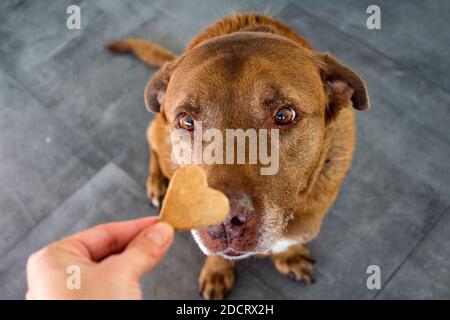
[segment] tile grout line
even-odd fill
[[[97,171],[84,183],[77,188],[65,199],[59,204],[49,213],[44,216],[40,219],[35,222],[28,232],[28,233],[43,222],[45,220],[49,218],[62,206],[74,195],[81,189],[94,179],[97,175],[100,172],[107,166],[113,162],[110,161],[103,166]],[[3,253],[3,257],[9,254],[15,248],[21,243],[22,239],[21,239],[17,241],[10,247],[10,248]],[[0,257],[0,263],[1,261],[2,256]]]
[[[440,84],[434,81],[427,76],[418,71],[412,67],[401,63],[401,62],[391,57],[365,41],[359,37],[351,34],[342,29],[339,25],[334,24],[328,21],[323,18],[318,16],[310,11],[300,4],[291,2],[287,2],[291,5],[297,6],[299,8],[305,13],[327,25],[334,28],[337,28],[337,31],[358,42],[361,43],[375,52],[384,58],[397,65],[400,69],[411,73],[429,83],[429,84],[437,87],[448,95],[450,95],[450,91],[444,87]]]
[[[13,73],[2,65],[0,65],[0,71],[4,72],[8,75],[35,100],[53,117],[60,122],[70,130],[78,135],[82,141],[87,142],[93,150],[97,151],[104,162],[102,166],[98,169],[88,164],[91,169],[96,170],[93,176],[112,160],[114,157],[107,152],[103,147],[96,144],[92,139],[92,137],[85,135],[84,131],[75,128],[58,115],[50,106],[42,101],[38,95],[21,81],[21,77],[17,75],[13,75]],[[155,18],[153,17],[143,21],[124,34],[123,37],[131,34]],[[119,167],[137,183],[141,186],[144,184],[138,182],[131,172],[129,172],[115,162],[114,163]],[[79,38],[79,36],[77,36],[64,43],[60,48],[64,48],[69,43]],[[155,9],[166,15],[168,13],[164,10],[162,10],[159,6],[155,5]],[[45,58],[47,59],[52,56],[54,53]],[[155,73],[158,69],[153,68],[152,68]],[[104,13],[102,9],[99,10]]]
[[[11,78],[16,83],[18,87],[22,89],[44,109],[48,112],[48,114],[56,120],[60,122],[70,130],[79,135],[82,140],[87,140],[84,136],[80,135],[80,133],[68,125],[54,113],[51,109],[47,108],[45,104],[28,88],[15,76],[11,72],[0,65],[0,71],[3,72]],[[29,232],[44,220],[49,217],[74,194],[84,186],[96,176],[102,169],[108,165],[110,161],[104,163],[104,165],[97,169],[88,164],[86,164],[89,168],[93,170],[92,176],[85,182],[79,186],[56,206],[53,211],[47,214],[40,219],[35,222],[28,232]],[[8,254],[22,241],[18,239],[18,241],[11,245],[9,249],[2,253],[2,257]],[[93,145],[89,142],[93,148],[98,151],[100,156],[106,158],[104,152]],[[21,208],[25,209],[27,215],[32,216],[29,211],[23,203],[19,201]],[[15,197],[16,195],[16,191],[12,190]],[[1,256],[0,259],[1,262]]]
[[[278,295],[284,299],[288,300],[292,300],[294,298],[288,297],[290,296],[284,294],[277,289],[277,287],[273,287],[271,284],[264,280],[264,277],[262,277],[260,272],[254,268],[251,268],[251,272],[250,273],[254,279],[258,280],[262,284],[278,294]],[[265,259],[270,258],[269,256],[266,256],[262,257],[252,257],[253,260]],[[276,272],[275,265],[273,269],[275,273]],[[248,264],[251,261],[247,261]],[[287,276],[286,279],[288,279]]]
[[[120,166],[111,160],[106,163],[92,175],[92,177],[83,184],[76,189],[65,199],[51,212],[43,217],[37,221],[33,225],[28,232],[29,232],[50,217],[57,211],[71,198],[84,187],[92,181],[102,171],[109,165],[113,165],[119,169],[131,180],[140,188],[143,188],[141,184],[140,184],[126,171]],[[1,263],[2,258],[8,254],[21,243],[22,239],[14,243],[8,250],[4,252],[0,258]]]
[[[2,71],[10,77],[33,99],[42,107],[48,112],[48,114],[72,132],[74,133],[80,138],[81,142],[85,142],[94,150],[98,152],[99,157],[106,161],[104,163],[97,171],[99,171],[105,165],[108,163],[107,159],[111,158],[104,150],[96,145],[91,141],[90,137],[86,136],[83,132],[79,130],[74,128],[58,115],[51,107],[46,104],[31,90],[27,87],[25,85],[21,80],[6,69],[0,65],[0,71]],[[86,163],[89,168],[96,170],[96,168]],[[83,158],[77,158],[81,160]]]
[[[410,250],[406,256],[399,264],[394,270],[385,282],[381,289],[372,297],[372,301],[373,300],[377,299],[379,295],[380,295],[403,266],[416,251],[423,242],[435,228],[440,220],[449,212],[450,212],[450,205],[448,205],[432,224],[428,231],[426,231],[413,248]]]

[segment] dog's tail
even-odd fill
[[[158,67],[162,66],[165,62],[174,60],[176,58],[176,54],[168,50],[163,48],[158,45],[151,42],[140,39],[132,38],[128,38],[107,44],[105,48],[112,52],[118,54],[133,53],[144,63],[153,67]]]

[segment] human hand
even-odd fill
[[[169,248],[173,240],[173,228],[166,223],[158,222],[156,216],[128,221],[103,224],[70,236],[62,240],[52,243],[31,255],[27,263],[27,275],[28,291],[25,299],[143,299],[139,281],[141,276],[155,266]],[[76,266],[80,271],[80,289],[70,289],[67,285],[67,279],[71,276],[67,272],[69,266]]]

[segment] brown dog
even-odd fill
[[[318,53],[303,39],[287,26],[264,15],[242,14],[229,17],[216,22],[195,38],[180,57],[151,43],[136,39],[126,39],[107,46],[113,52],[134,52],[142,61],[153,66],[162,66],[154,75],[145,90],[145,102],[149,110],[158,112],[147,132],[151,153],[151,161],[147,183],[148,195],[154,205],[158,205],[169,179],[178,166],[171,161],[172,146],[169,133],[178,128],[193,130],[193,120],[202,121],[204,128],[217,128],[222,131],[228,128],[279,129],[279,172],[273,175],[260,175],[260,165],[250,164],[220,165],[203,165],[210,185],[228,195],[231,205],[229,216],[222,224],[193,231],[194,238],[207,256],[199,281],[205,299],[221,299],[234,283],[233,260],[257,254],[270,255],[278,271],[308,283],[314,282],[311,255],[303,245],[318,235],[323,217],[334,201],[351,162],[354,146],[355,127],[352,107],[362,111],[370,107],[365,83],[359,75],[339,62],[329,54]]]

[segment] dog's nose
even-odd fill
[[[224,226],[223,224],[216,224],[218,225],[213,225],[208,227],[207,230],[209,234],[215,238],[225,241],[226,240],[226,236]]]
[[[208,232],[214,237],[225,241],[230,242],[234,239],[239,237],[243,235],[245,231],[245,223],[247,222],[254,210],[252,202],[249,196],[243,193],[234,193],[228,196],[230,201],[230,211],[227,217],[222,224],[208,227]]]

